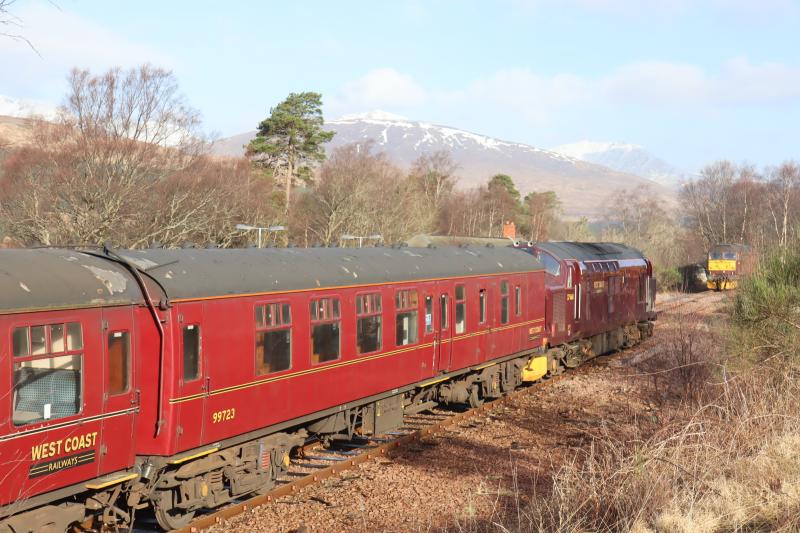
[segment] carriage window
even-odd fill
[[[340,316],[339,299],[334,297],[311,300],[310,306],[311,322],[312,363],[321,363],[335,360],[340,357]]]
[[[31,351],[31,355],[43,355],[47,353],[47,346],[45,330],[45,326],[35,326],[30,328]]]
[[[67,347],[69,351],[78,350],[83,349],[82,329],[79,323],[67,323]]]
[[[83,349],[81,327],[79,323],[61,323],[17,328],[12,332],[12,347],[15,358],[13,384],[13,424],[18,426],[58,419],[74,415],[81,411],[82,403],[82,353],[68,353]],[[64,345],[64,330],[82,342]]]
[[[455,333],[457,334],[464,333],[466,329],[466,310],[465,287],[464,285],[457,285],[455,289],[456,304],[455,307]]]
[[[50,326],[50,334],[51,340],[50,344],[51,348],[51,353],[60,353],[65,351],[66,345],[64,335],[64,324],[55,324]]]
[[[501,324],[507,324],[509,321],[509,285],[507,281],[501,281]]]
[[[374,352],[380,350],[382,346],[382,335],[381,298],[380,294],[366,294],[356,296],[357,328],[357,350],[359,354]]]
[[[522,311],[521,304],[521,287],[516,285],[515,290],[515,315],[517,316],[521,316]]]
[[[287,370],[291,367],[291,310],[288,303],[272,303],[256,306],[255,310],[256,328],[255,346],[256,372],[259,375]]]
[[[413,290],[401,290],[396,293],[395,305],[396,309],[396,346],[402,346],[418,343],[418,300],[417,291]]]
[[[13,353],[15,357],[23,357],[29,355],[29,328],[25,327],[14,329],[12,336]]]
[[[187,325],[183,327],[183,381],[188,382],[198,378],[200,374],[200,327],[197,325]]]
[[[485,289],[479,289],[479,323],[483,324],[486,320],[486,293]]]
[[[440,329],[445,331],[448,327],[448,295],[443,293],[440,297]]]
[[[130,354],[130,339],[128,331],[118,331],[109,333],[108,340],[108,394],[113,395],[123,393],[128,390],[129,382]]]
[[[433,333],[433,298],[430,294],[425,297],[425,333]]]

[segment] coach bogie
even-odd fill
[[[303,430],[292,433],[278,433],[219,451],[162,470],[153,484],[154,488],[150,497],[153,503],[157,521],[165,529],[177,529],[187,524],[199,509],[217,507],[237,498],[250,494],[264,492],[274,487],[276,480],[286,472],[289,465],[291,452],[304,444],[307,434]]]

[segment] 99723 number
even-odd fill
[[[225,421],[232,420],[235,418],[236,412],[235,408],[231,408],[218,411],[212,413],[212,423],[219,423]]]

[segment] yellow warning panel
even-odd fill
[[[547,356],[537,356],[539,357],[534,357],[529,360],[527,365],[522,369],[522,378],[523,382],[532,382],[542,378],[547,372]]]

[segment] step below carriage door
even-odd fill
[[[204,350],[203,303],[181,303],[177,309],[177,321],[173,334],[173,347],[175,372],[177,373],[177,393],[173,400],[177,414],[177,422],[176,432],[178,448],[182,451],[202,445],[206,426],[206,407],[210,384],[210,377],[208,373],[207,355]]]
[[[103,309],[104,384],[102,433],[98,449],[101,474],[129,468],[133,463],[134,457],[134,433],[140,395],[136,378],[140,358],[137,352],[137,338],[133,320],[133,310],[129,307]]]

